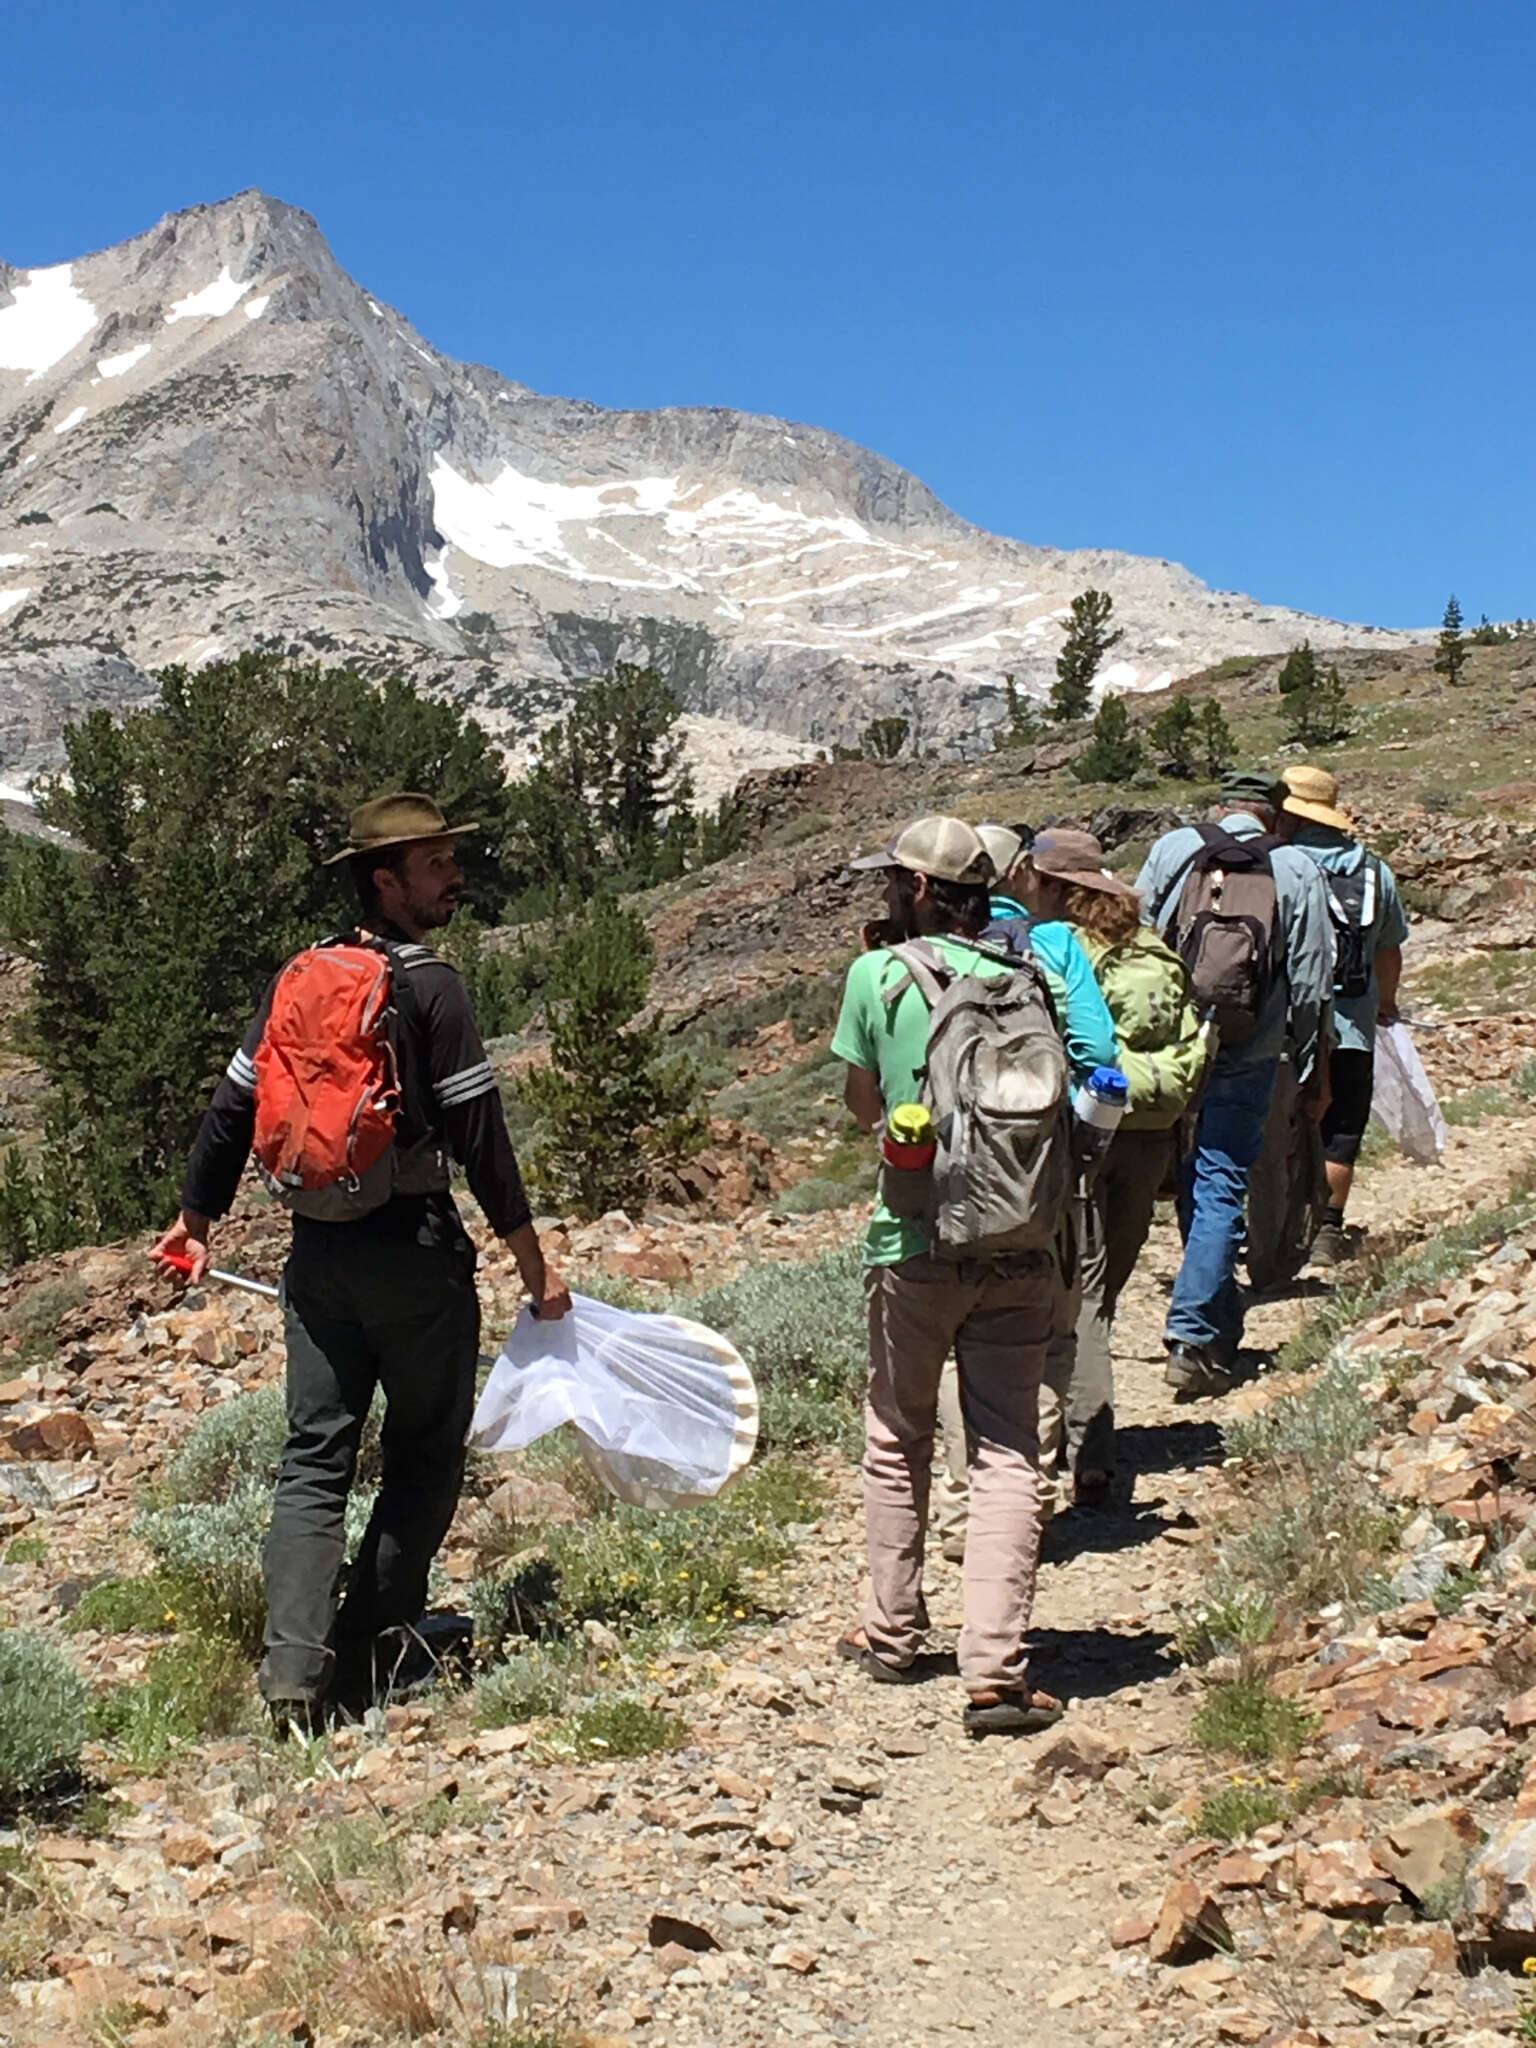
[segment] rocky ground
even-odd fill
[[[1223,1669],[1181,1662],[1223,1532],[1244,1518],[1245,1469],[1223,1462],[1222,1429],[1306,1380],[1266,1373],[1221,1402],[1178,1407],[1160,1381],[1158,1331],[1176,1245],[1164,1223],[1125,1303],[1120,1329],[1122,1442],[1136,1490],[1123,1513],[1070,1513],[1048,1533],[1035,1633],[1039,1675],[1071,1702],[1059,1731],[1031,1741],[966,1741],[953,1677],[907,1690],[872,1689],[831,1653],[860,1593],[856,1475],[831,1462],[824,1510],[800,1543],[777,1622],[631,1675],[686,1722],[685,1746],[667,1755],[573,1763],[534,1724],[478,1731],[453,1695],[434,1694],[307,1750],[242,1735],[184,1752],[148,1779],[90,1753],[112,1801],[87,1827],[23,1822],[3,1840],[45,1875],[47,1931],[0,2008],[0,2038],[22,2043],[437,2039],[511,2043],[497,2016],[563,2017],[590,2035],[672,2044],[1005,2039],[1026,2014],[1062,2042],[1495,2042],[1511,2036],[1521,1980],[1499,1965],[1534,1951],[1536,1579],[1524,1563],[1536,1465],[1520,1392],[1536,1371],[1536,1230],[1511,1235],[1459,1277],[1382,1306],[1351,1333],[1384,1434],[1358,1456],[1411,1517],[1383,1570],[1395,1576],[1385,1611],[1325,1611],[1274,1649],[1281,1688],[1319,1716],[1299,1755],[1274,1770],[1200,1748],[1191,1717]],[[229,1292],[186,1306],[116,1253],[90,1253],[59,1275],[86,1283],[56,1356],[1,1385],[0,1524],[13,1541],[0,1592],[10,1618],[50,1627],[101,1571],[133,1568],[132,1502],[189,1419],[279,1371],[274,1310]],[[1502,1118],[1455,1130],[1441,1171],[1384,1163],[1366,1175],[1355,1213],[1402,1244],[1499,1200],[1536,1162],[1536,1121]],[[1212,1790],[1289,1778],[1324,1784],[1313,1803],[1227,1843],[1200,1834]],[[1323,1283],[1304,1281],[1293,1298],[1259,1304],[1249,1326],[1256,1368],[1317,1304]],[[71,1647],[98,1682],[142,1667],[145,1638],[84,1632]],[[623,1274],[634,1234],[614,1223],[575,1240],[572,1259]],[[936,1558],[929,1571],[936,1648],[953,1642],[959,1575]],[[775,1249],[801,1255],[850,1223],[848,1215],[774,1224]],[[306,1877],[305,1845],[356,1837],[373,1848]],[[337,1996],[334,1952],[344,1939],[356,1961],[349,1997]],[[1434,1598],[1451,1572],[1467,1590],[1458,1610]],[[445,1553],[450,1577],[470,1568],[462,1532]],[[492,1268],[486,1288],[502,1313],[511,1281]]]

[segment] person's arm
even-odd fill
[[[849,1064],[846,1071],[845,1090],[845,1103],[849,1112],[864,1131],[871,1132],[878,1128],[884,1118],[884,1108],[877,1074],[855,1064]]]
[[[566,1284],[545,1259],[537,1237],[497,1086],[476,1026],[462,978],[444,963],[435,963],[432,972],[411,984],[420,1001],[426,1036],[428,1068],[440,1126],[492,1230],[511,1250],[538,1316],[554,1321],[572,1306]]]
[[[1060,944],[1052,944],[1053,960],[1042,964],[1056,966],[1062,983],[1061,1020],[1064,1042],[1074,1081],[1083,1080],[1097,1066],[1118,1064],[1118,1040],[1113,1018],[1085,950],[1069,929],[1062,925]]]
[[[1397,1000],[1402,971],[1402,950],[1400,945],[1381,948],[1374,957],[1378,984],[1378,1021],[1390,1024],[1399,1020]]]
[[[256,1074],[253,1060],[269,1013],[273,983],[269,988],[239,1048],[235,1052],[201,1122],[185,1174],[178,1216],[151,1248],[150,1257],[190,1260],[188,1280],[197,1285],[207,1271],[212,1222],[229,1211],[249,1156],[254,1132]]]

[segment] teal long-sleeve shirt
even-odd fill
[[[1017,952],[1029,952],[1040,967],[1055,1002],[1073,1084],[1077,1085],[1097,1066],[1117,1063],[1117,1042],[1114,1022],[1087,956],[1067,923],[1060,921],[1036,921],[1013,899],[998,894],[991,899],[993,921],[984,936],[989,943],[1005,943]]]

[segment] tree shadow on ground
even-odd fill
[[[1041,1537],[1041,1563],[1061,1566],[1084,1554],[1102,1555],[1132,1550],[1155,1541],[1171,1526],[1171,1520],[1157,1511],[1165,1504],[1156,1500],[1138,1502],[1127,1508],[1122,1507],[1091,1511],[1076,1509],[1056,1517],[1046,1525]]]
[[[1177,1657],[1171,1653],[1172,1633],[1150,1629],[1125,1635],[1100,1626],[1077,1629],[1035,1628],[1029,1631],[1030,1668],[1037,1681],[1061,1696],[1100,1697],[1171,1674],[1180,1668]]]

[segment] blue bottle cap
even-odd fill
[[[1129,1088],[1127,1078],[1118,1068],[1102,1065],[1095,1068],[1088,1077],[1088,1086],[1092,1093],[1104,1100],[1124,1102],[1128,1099]]]

